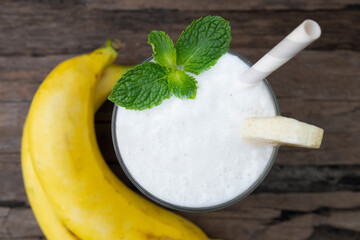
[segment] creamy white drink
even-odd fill
[[[275,104],[265,83],[261,83],[252,88],[243,88],[240,80],[242,73],[249,69],[248,65],[234,55],[227,53],[220,58],[215,66],[199,75],[195,76],[198,83],[197,94],[195,100],[184,100],[174,97],[166,100],[157,107],[141,111],[128,110],[121,107],[117,107],[115,127],[115,138],[124,164],[132,177],[141,187],[154,196],[168,203],[182,207],[195,208],[205,208],[221,204],[230,201],[249,189],[263,173],[271,158],[274,148],[269,145],[257,145],[246,142],[241,139],[241,128],[243,119],[247,117],[260,116],[276,116]]]

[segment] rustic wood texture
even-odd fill
[[[318,240],[329,239],[360,239],[360,41],[360,2],[356,0],[330,0],[300,1],[262,0],[246,1],[226,0],[222,1],[210,0],[191,1],[157,0],[122,0],[57,0],[15,1],[5,0],[0,2],[0,239],[19,239],[36,240],[45,239],[32,213],[24,190],[20,162],[20,144],[23,124],[34,93],[51,69],[64,59],[95,49],[107,39],[112,37],[121,39],[126,45],[116,61],[122,64],[136,64],[151,54],[151,47],[146,43],[148,33],[154,29],[164,30],[175,40],[192,19],[209,14],[222,16],[228,19],[232,27],[232,48],[254,62],[304,19],[311,18],[319,22],[323,31],[322,37],[315,43],[268,78],[277,96],[282,115],[292,117],[320,126],[325,129],[324,141],[320,150],[308,150],[299,148],[281,147],[275,165],[263,183],[247,198],[228,208],[210,213],[179,213],[202,227],[212,238],[231,239],[298,239]],[[110,128],[112,105],[108,101],[96,115],[96,131],[101,150],[109,165],[118,177],[136,191],[125,176],[117,162],[112,146]]]
[[[105,0],[101,1],[95,0],[89,0],[84,3],[91,8],[113,10],[140,10],[145,8],[156,9],[192,10],[209,10],[213,11],[220,10],[285,10],[293,9],[300,10],[316,10],[323,9],[327,10],[349,8],[355,7],[360,3],[355,0],[345,0],[341,1],[333,0],[326,1],[322,0],[312,1],[301,0],[297,1],[262,0],[244,1],[225,0],[221,1],[213,0],[198,0],[195,5],[194,0],[185,0],[181,1],[171,0],[167,1],[147,0],[139,0],[135,2],[131,0],[118,1],[114,0]]]

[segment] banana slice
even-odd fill
[[[285,145],[308,148],[320,148],[323,136],[324,130],[313,125],[307,124],[294,119],[280,116],[274,117],[256,117],[246,118],[243,123],[242,128],[242,138],[249,141],[259,143],[271,144],[276,146]]]

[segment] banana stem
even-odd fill
[[[117,39],[109,39],[105,44],[105,46],[110,46],[116,50],[116,51],[120,51],[123,47],[124,44],[121,41]]]

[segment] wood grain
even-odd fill
[[[279,99],[281,111],[288,112],[287,101],[293,97],[295,103],[302,107],[307,106],[309,101],[315,101],[319,100],[318,104],[310,105],[318,108],[311,110],[314,112],[322,107],[321,100],[327,100],[327,105],[331,101],[360,101],[360,82],[357,78],[360,74],[359,52],[351,51],[313,51],[307,50],[300,54],[270,76],[268,79],[276,95]],[[30,101],[39,85],[51,70],[60,62],[75,55],[51,55],[49,56],[38,57],[24,56],[0,57],[0,72],[1,76],[0,87],[0,102],[15,102]],[[233,48],[253,62],[254,62],[266,53],[266,49],[257,49]],[[143,53],[137,58],[130,62],[126,63],[126,56],[125,52],[121,52],[118,57],[118,61],[128,65],[133,64],[137,64],[151,54],[149,53]],[[146,46],[147,50],[151,50],[151,46]]]
[[[179,1],[173,0],[165,1],[167,0],[140,0],[135,2],[130,0],[119,1],[113,0],[86,0],[86,6],[92,8],[111,10],[137,10],[146,8],[165,9],[171,9],[184,11],[185,10],[210,10],[214,11],[225,10],[239,11],[260,10],[312,10],[326,9],[327,10],[351,8],[359,5],[359,2],[355,0],[337,1],[336,0],[324,1],[319,0],[315,1],[308,1],[304,0],[294,1],[285,1],[273,0],[269,1],[265,0],[241,1],[223,0],[224,1],[210,0],[199,0],[194,5],[194,1],[188,0]]]
[[[278,157],[278,163],[285,164],[315,164],[319,165],[338,164],[359,164],[360,149],[354,143],[360,140],[358,119],[360,119],[360,83],[357,77],[360,70],[359,53],[346,51],[325,52],[321,51],[305,51],[273,75],[269,79],[278,98],[280,109],[283,115],[311,123],[323,127],[326,131],[321,151],[292,148],[283,148]],[[0,57],[0,73],[2,77],[0,84],[0,132],[0,159],[2,152],[19,152],[22,128],[31,99],[39,85],[55,65],[74,55],[61,55],[59,56],[33,57]],[[105,146],[104,152],[107,159],[114,159],[111,141],[110,126],[108,125],[99,131],[99,142]],[[97,123],[110,123],[111,117],[112,105],[107,103],[96,116]],[[244,55],[251,59],[257,59],[265,50],[251,49],[244,49]]]
[[[8,208],[0,207],[0,239],[32,239],[36,240],[41,239],[43,235],[35,220],[34,216],[30,208]]]
[[[226,0],[222,1],[210,0],[189,1],[159,0],[63,0],[19,1],[3,0],[0,4],[0,239],[45,240],[31,211],[23,186],[20,159],[20,145],[23,124],[34,93],[45,77],[57,64],[66,59],[95,49],[109,38],[121,39],[125,45],[116,62],[123,64],[136,64],[151,54],[151,47],[146,43],[148,33],[153,29],[163,30],[176,40],[183,29],[195,18],[209,14],[222,16],[230,21],[233,39],[230,47],[255,62],[304,19],[309,18],[314,19],[320,23],[323,33],[319,40],[268,78],[277,96],[282,115],[295,118],[325,128],[324,140],[320,150],[314,150],[286,147],[281,148],[274,166],[265,180],[250,196],[232,206],[218,211],[206,213],[179,213],[199,225],[211,238],[262,240],[272,239],[345,240],[360,239],[360,80],[360,15],[358,0],[328,0],[300,1],[260,0],[246,1]],[[96,115],[96,131],[101,150],[113,172],[132,189],[137,191],[123,173],[116,159],[112,145],[110,120],[113,105],[107,102]]]
[[[352,113],[350,104],[349,112],[342,112],[337,115],[331,115],[332,122],[326,117],[314,117],[310,114],[306,115],[304,111],[300,119],[322,127],[326,130],[321,150],[313,150],[297,148],[282,147],[277,158],[277,163],[288,165],[304,165],[308,164],[321,165],[348,164],[359,164],[360,148],[355,143],[359,142],[360,138],[358,125],[356,120],[359,115],[359,111]],[[6,160],[7,155],[11,153],[19,153],[21,140],[22,126],[30,103],[4,103],[0,105],[0,116],[12,112],[6,116],[13,116],[7,121],[0,122],[0,159]],[[96,125],[99,144],[107,160],[116,162],[113,147],[111,140],[111,131],[110,118],[105,122],[98,122]],[[345,127],[337,125],[338,122],[343,123]],[[330,105],[337,107],[343,103],[335,104]],[[297,109],[298,108],[294,108],[294,116]],[[318,102],[309,102],[313,105]],[[4,156],[1,154],[7,154]]]
[[[311,193],[273,194],[269,193],[259,194],[252,194],[244,200],[226,209],[208,213],[179,213],[202,227],[212,238],[233,239],[290,239],[310,239],[311,236],[318,235],[321,237],[332,231],[342,232],[341,237],[344,235],[357,236],[360,229],[359,215],[360,193],[341,191],[342,192],[322,193]],[[10,208],[0,207],[0,239],[25,239],[29,238],[38,239],[42,236],[41,232],[37,226],[32,213],[30,209],[26,207]],[[320,232],[324,227],[327,227],[326,231]],[[20,231],[17,226],[22,225]]]
[[[320,166],[304,165],[298,166],[275,164],[269,174],[255,191],[256,194],[263,193],[323,193],[341,191],[360,191],[360,166],[337,165],[335,166]],[[0,206],[15,207],[28,206],[27,198],[23,186],[21,167],[19,163],[0,163],[0,171],[3,173],[0,177]],[[115,174],[126,184],[132,189],[137,190],[130,182],[125,175],[117,162],[107,162]],[[12,179],[12,181],[7,181],[7,179]]]
[[[38,3],[27,5],[20,1],[5,2],[5,7],[0,8],[0,55],[27,55],[38,56],[60,54],[79,54],[96,48],[109,38],[119,38],[125,43],[123,62],[137,62],[141,58],[150,54],[152,50],[146,45],[148,33],[154,29],[166,31],[175,41],[192,19],[211,14],[220,15],[229,20],[232,28],[232,48],[255,48],[270,49],[306,18],[316,19],[322,27],[323,34],[320,40],[311,45],[309,49],[326,50],[343,49],[360,51],[359,35],[360,25],[355,23],[360,21],[359,13],[355,10],[342,10],[331,12],[331,18],[328,11],[299,12],[295,11],[271,11],[257,12],[247,11],[240,14],[235,11],[178,11],[151,9],[136,11],[108,11],[79,7],[75,8],[53,7],[49,5]]]
[[[360,200],[358,193],[342,192],[333,192],[335,193],[311,194],[254,194],[233,206],[218,212],[209,213],[195,216],[189,213],[184,214],[186,217],[192,219],[200,224],[205,221],[204,226],[210,226],[208,233],[211,233],[213,228],[215,233],[211,237],[221,237],[225,239],[308,239],[313,233],[314,227],[324,225],[333,228],[345,229],[357,232],[359,231],[359,212],[356,210]],[[223,226],[221,233],[217,236],[219,229],[215,227],[218,223]],[[345,205],[348,210],[342,210]]]

